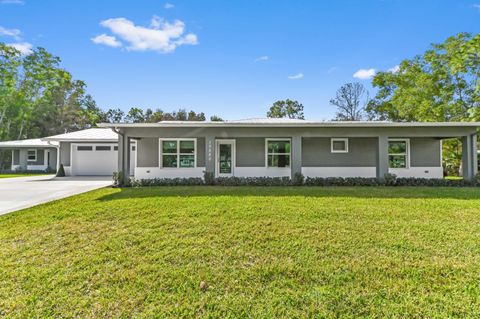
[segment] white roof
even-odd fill
[[[22,140],[8,141],[0,142],[0,148],[9,147],[57,147],[59,143],[53,142],[50,143],[41,139],[24,139],[26,140]]]
[[[118,141],[118,135],[109,128],[90,128],[92,129],[87,129],[79,131],[57,135],[42,138],[43,141],[73,141],[71,142],[80,141],[87,141],[91,142],[100,141]]]
[[[218,121],[163,121],[156,123],[100,123],[99,127],[121,128],[122,127],[480,127],[480,122],[399,122],[377,121],[316,121],[296,119],[276,118],[251,118],[249,119]]]

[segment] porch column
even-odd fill
[[[302,139],[301,135],[293,135],[292,138],[291,143],[292,141],[291,148],[291,178],[294,178],[295,174],[298,173],[302,174]]]
[[[19,151],[19,169],[22,170],[27,170],[27,166],[28,150],[24,148],[20,148]]]
[[[387,175],[389,167],[388,152],[388,136],[384,135],[379,135],[378,138],[377,157],[376,176],[378,180],[383,180],[385,175],[386,173]]]
[[[479,172],[478,171],[478,136],[479,135],[476,134],[472,135],[472,153],[473,159],[472,157],[473,169],[473,174],[474,178]]]
[[[463,178],[466,180],[472,180],[475,176],[478,170],[477,165],[477,138],[476,134],[474,135],[469,135],[461,137],[462,145],[462,168]]]
[[[130,139],[124,132],[123,134],[125,135],[118,134],[119,139],[118,142],[118,172],[122,172],[123,174],[123,183],[127,182],[130,176],[130,143]]]
[[[205,153],[205,168],[206,172],[215,174],[215,136],[210,135],[206,135],[208,136],[205,136],[205,148],[206,146]]]

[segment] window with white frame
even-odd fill
[[[391,139],[388,141],[388,145],[389,167],[392,168],[409,168],[409,139]]]
[[[166,139],[160,140],[161,148],[161,168],[191,168],[195,167],[196,159],[196,140],[192,139]]]
[[[291,141],[288,139],[266,139],[267,167],[280,167],[278,168],[286,167],[290,167],[291,147]]]
[[[348,146],[349,148],[348,142],[349,142],[348,138],[331,138],[331,153],[348,153]]]
[[[27,153],[27,161],[31,161],[30,162],[38,160],[37,159],[37,150],[35,149],[33,150],[28,150]]]

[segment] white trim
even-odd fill
[[[27,165],[27,171],[43,171],[47,169],[49,167],[46,165]]]
[[[217,139],[215,142],[215,173],[216,177],[228,177],[235,176],[236,162],[236,140],[234,139]],[[229,174],[222,174],[220,173],[219,160],[219,154],[220,144],[228,144],[232,146],[232,160],[231,173]]]
[[[49,151],[48,149],[44,149],[44,164],[47,168],[48,166],[48,155]]]
[[[411,167],[407,169],[397,168],[389,168],[389,173],[395,174],[398,177],[403,177],[426,178],[443,178],[443,167]]]
[[[349,139],[347,138],[331,138],[331,153],[348,153],[349,151]],[[334,150],[333,146],[334,142],[339,142],[337,141],[344,142],[345,144],[345,149],[343,150]]]
[[[274,167],[266,168],[268,167],[235,167],[235,176],[238,177],[291,177],[291,168],[287,167],[282,168]]]
[[[291,157],[292,148],[291,150],[292,145],[291,138],[265,138],[265,168],[270,169],[282,168],[286,168],[290,169],[292,165],[292,155]],[[273,155],[289,155],[289,165],[285,167],[269,167],[268,164],[268,158],[269,154],[268,149],[268,142],[270,141],[289,141],[290,143],[290,152],[288,153],[270,153]]]
[[[302,174],[306,177],[324,177],[322,178],[331,177],[344,177],[342,178],[351,177],[372,178],[376,177],[376,167],[302,167]]]
[[[392,154],[388,152],[388,148],[387,151],[388,161],[390,165],[390,158],[389,160],[390,155],[406,155],[406,167],[404,168],[395,168],[395,170],[405,170],[410,168],[410,138],[389,138],[388,140],[388,144],[390,142],[402,141],[400,142],[406,142],[406,154],[399,154],[401,153],[396,154],[392,153]],[[389,145],[386,146],[389,148]]]
[[[159,138],[159,167],[162,169],[168,169],[166,170],[173,169],[187,169],[196,168],[197,166],[197,138]],[[163,153],[162,142],[164,141],[176,141],[177,143],[177,153],[176,151],[177,159],[177,167],[163,167]],[[189,153],[180,153],[180,142],[183,141],[193,141],[194,143],[194,166],[192,167],[180,167],[180,155],[192,155]],[[166,153],[166,155],[174,155],[174,153]]]
[[[37,161],[37,149],[27,149],[27,158],[27,162],[33,162]],[[28,154],[30,151],[34,151],[35,153],[35,159],[29,159],[29,154]]]
[[[205,167],[185,168],[177,168],[163,169],[159,167],[136,167],[134,177],[139,180],[143,179],[164,178],[202,178],[203,180],[204,175]]]
[[[11,158],[12,156],[11,161],[11,170],[15,170],[12,168],[15,166],[14,161],[14,149],[12,149],[11,152],[12,153]]]

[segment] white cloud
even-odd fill
[[[32,53],[32,48],[33,48],[32,44],[31,44],[27,42],[20,42],[18,43],[13,43],[7,44],[7,45],[16,49],[22,54],[25,55]]]
[[[112,47],[118,47],[122,46],[121,42],[118,41],[114,36],[110,36],[105,34],[102,34],[90,39],[97,44],[101,44],[106,45]]]
[[[480,11],[480,4],[473,4],[472,7]]]
[[[398,65],[397,65],[393,67],[388,69],[387,72],[396,73],[400,70],[400,66]]]
[[[23,5],[24,3],[24,1],[22,0],[0,0],[0,4],[12,4]]]
[[[192,33],[185,34],[185,23],[177,19],[171,23],[165,21],[157,16],[153,16],[151,22],[150,27],[138,26],[131,21],[125,18],[112,18],[100,22],[101,26],[107,28],[120,39],[128,43],[127,50],[136,51],[155,51],[163,53],[173,52],[178,46],[185,45],[195,45],[199,43],[196,35]]]
[[[302,73],[298,73],[298,74],[290,76],[288,76],[288,79],[293,80],[298,80],[303,78],[304,76],[304,74]]]
[[[164,8],[167,9],[171,9],[175,7],[173,4],[167,2],[166,4],[165,2]]]
[[[18,40],[19,39],[21,38],[21,31],[17,29],[8,29],[0,26],[0,35],[3,36],[7,36],[12,37]]]
[[[359,79],[364,80],[372,78],[376,74],[376,70],[372,68],[368,69],[361,69],[354,73],[353,76],[354,78],[358,78]]]
[[[261,56],[255,59],[255,62],[266,61],[267,61],[271,58],[269,56],[263,55],[265,56]]]

